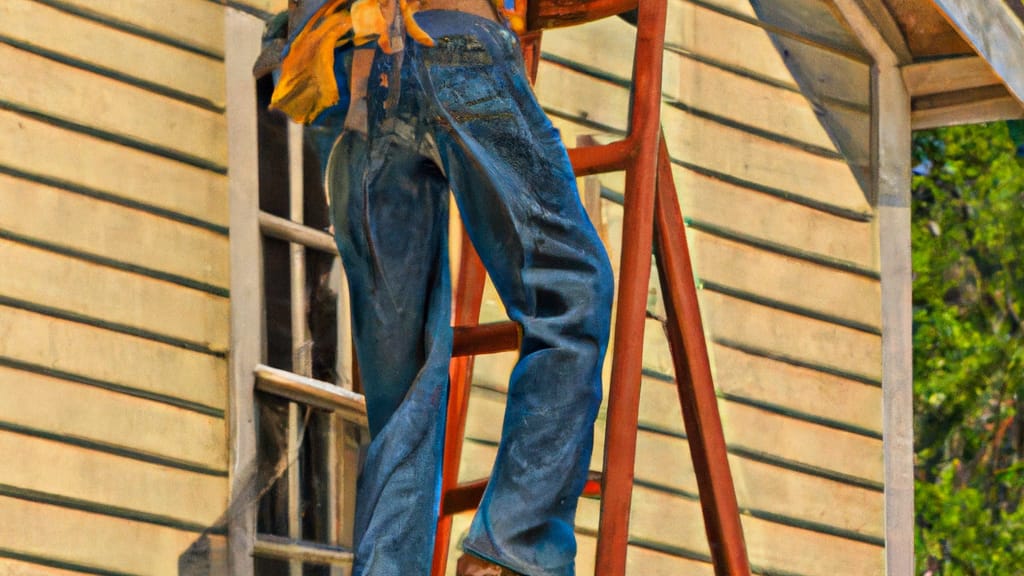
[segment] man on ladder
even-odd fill
[[[465,542],[458,573],[463,576],[566,576],[574,574],[576,506],[586,480],[601,392],[600,372],[608,340],[613,284],[611,269],[602,245],[581,204],[566,149],[530,90],[516,36],[502,12],[483,0],[432,0],[417,12],[404,2],[318,0],[298,7],[273,104],[300,122],[319,124],[334,143],[325,169],[338,245],[347,271],[353,306],[353,329],[372,437],[358,491],[354,576],[429,575],[439,503],[445,414],[452,343],[450,282],[447,256],[448,190],[453,192],[469,234],[520,334],[520,357],[511,378],[501,443],[490,481]]]

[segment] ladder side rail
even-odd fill
[[[650,276],[658,144],[660,131],[661,79],[666,13],[666,0],[640,0],[638,7],[638,20],[631,100],[629,136],[632,152],[626,173],[624,216],[612,370],[608,406],[601,504],[595,576],[620,576],[625,573],[635,459],[643,344],[642,336],[646,317],[647,294]]]
[[[474,355],[453,357],[449,374],[449,393],[446,415],[440,510],[435,537],[432,576],[443,576],[446,570],[453,516],[445,513],[445,502],[458,485],[459,468],[462,451],[473,369]],[[476,324],[479,319],[486,277],[486,271],[470,240],[465,227],[460,224],[461,236],[460,261],[453,303],[454,308],[453,319],[456,326]]]
[[[705,527],[716,576],[749,576],[750,570],[734,485],[727,456],[727,449],[714,386],[684,224],[673,178],[669,155],[663,134],[660,142],[659,171],[655,205],[655,255],[666,311],[666,330],[673,362],[679,398],[699,492]]]

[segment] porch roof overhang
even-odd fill
[[[912,122],[915,129],[947,125],[1024,117],[1024,5],[1021,0],[857,0],[862,3],[901,61],[905,82],[912,98]]]

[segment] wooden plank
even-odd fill
[[[838,267],[849,267],[866,270],[877,270],[877,255],[874,246],[874,225],[869,222],[860,222],[829,214],[699,173],[682,166],[673,166],[673,172],[685,217],[697,228],[718,230],[721,234],[744,238],[796,254],[805,254],[809,258],[834,263]],[[621,174],[605,174],[600,176],[603,185],[621,194],[623,182]],[[613,209],[606,202],[605,211]]]
[[[815,101],[829,99],[862,109],[866,107],[870,97],[870,65],[866,63],[828,52],[817,47],[784,37],[775,37],[775,49],[781,53],[789,71],[805,96]]]
[[[202,474],[156,465],[54,441],[0,431],[0,453],[18,462],[17,466],[0,467],[0,484],[23,489],[42,492],[52,496],[88,502],[166,518],[170,520],[208,527],[214,524],[226,508],[228,483],[226,478]]]
[[[796,37],[867,59],[867,53],[846,25],[833,10],[830,3],[822,0],[748,0],[759,20],[768,25],[784,31]],[[739,4],[742,0],[718,0],[725,4]]]
[[[0,260],[13,267],[17,274],[0,275],[0,296],[66,312],[102,323],[113,324],[179,340],[217,351],[227,351],[229,302],[226,298],[159,280],[51,252],[0,238]],[[164,251],[179,250],[177,246],[163,246]]]
[[[666,65],[678,64],[680,82],[677,86],[675,96],[683,103],[696,109],[825,150],[838,152],[807,98],[798,93],[763,83],[692,60],[674,55],[666,55]],[[667,91],[672,95],[672,87]]]
[[[993,85],[1001,82],[988,63],[981,57],[971,56],[921,62],[906,65],[901,68],[903,78],[911,97],[946,92],[956,91]]]
[[[821,203],[858,214],[870,214],[871,208],[849,166],[842,160],[820,156],[735,127],[725,125],[682,110],[666,107],[663,111],[664,128],[670,151],[675,158],[737,178],[782,190],[812,202]],[[556,75],[542,70],[538,80],[538,95],[542,105],[621,129],[625,129],[625,113],[628,109],[628,93],[625,89],[595,80],[583,74],[565,70]]]
[[[222,115],[70,66],[0,43],[0,74],[8,80],[0,88],[0,100],[14,106],[33,111],[160,149],[181,158],[220,167],[225,166],[227,153],[225,121]]]
[[[103,329],[0,305],[0,357],[96,380],[139,392],[157,394],[217,409],[225,409],[227,361],[221,358]]]
[[[752,71],[787,85],[796,86],[781,56],[775,48],[768,33],[756,26],[684,1],[668,2],[668,14],[666,22],[666,44],[738,68]]]
[[[842,211],[867,217],[872,211],[851,169],[844,160],[823,157],[735,128],[727,126],[668,107],[665,113],[665,132],[669,148],[673,156],[691,164],[722,173],[729,176],[787,192],[808,202],[830,206]]]
[[[883,547],[784,525],[743,515],[744,532],[751,563],[762,570],[814,576],[880,574],[884,572],[884,551]],[[634,491],[630,528],[631,536],[637,540],[681,548],[699,553],[707,554],[708,549],[698,502],[637,486]],[[576,523],[590,529],[596,526],[598,502],[590,500],[582,500]]]
[[[709,563],[683,558],[660,552],[631,545],[627,551],[627,574],[643,574],[649,576],[677,576],[683,574],[690,576],[710,576],[714,574],[713,566]]]
[[[227,438],[223,419],[122,394],[42,375],[0,366],[0,394],[5,400],[0,406],[0,423],[38,430],[70,438],[119,447],[145,454],[185,462],[215,470],[227,470]]]
[[[215,55],[223,54],[224,40],[223,5],[207,0],[178,0],[171,2],[156,0],[44,0],[48,3],[98,19],[126,27]]]
[[[739,448],[874,482],[881,482],[883,474],[882,465],[882,444],[880,440],[777,414],[728,400],[719,402],[726,438],[730,447]],[[665,383],[647,380],[642,388],[641,420],[645,425],[663,430],[669,433],[682,434],[684,430],[674,387]],[[466,436],[496,443],[500,435],[500,428],[494,424],[501,421],[504,413],[504,400],[500,396],[490,394],[473,398],[470,417],[467,421]],[[600,417],[595,431],[596,443],[595,455],[599,455],[603,442],[605,423]],[[600,457],[591,461],[593,469],[599,469]],[[751,488],[756,487],[756,480],[751,479]]]
[[[59,569],[39,564],[17,560],[4,558],[0,558],[0,573],[9,576],[81,576],[82,572]]]
[[[1024,108],[1018,100],[1007,95],[999,97],[946,106],[913,110],[911,114],[912,129],[921,130],[947,126],[1017,119],[1024,118]]]
[[[666,42],[675,48],[666,53],[680,58],[680,52],[742,70],[795,89],[797,84],[769,34],[757,26],[687,2],[670,2]],[[631,75],[634,29],[618,19],[605,19],[584,25],[545,32],[544,51],[597,68],[607,73],[627,78]],[[821,66],[826,76],[814,81],[823,95],[831,95],[867,105],[868,97],[849,86],[867,86],[867,66],[844,57],[806,46],[799,51],[812,51],[825,65]],[[671,95],[679,83],[689,80],[667,61],[664,74],[665,89]],[[600,38],[602,49],[598,51],[590,50],[595,38]]]
[[[605,18],[583,24],[543,31],[542,48],[544,55],[551,54],[580,64],[598,69],[605,73],[629,79],[632,75],[633,57],[636,35],[636,28],[620,18]],[[669,66],[665,66],[663,72],[663,85],[666,90],[671,90],[677,81],[674,70]],[[595,39],[600,39],[601,50],[594,50]],[[552,65],[548,62],[541,60],[541,68]]]
[[[873,152],[877,160],[873,174],[879,213],[879,236],[882,288],[883,343],[882,349],[884,424],[884,448],[886,541],[885,557],[887,574],[908,574],[914,570],[914,459],[913,443],[912,282],[910,227],[911,139],[910,94],[898,67],[899,60],[856,3],[849,0],[835,0],[838,8],[846,17],[876,61],[876,88],[873,93],[875,114]]]
[[[4,542],[4,548],[24,554],[92,567],[96,569],[159,576],[178,576],[178,559],[198,538],[198,534],[146,523],[122,519],[18,499],[0,496],[0,516],[6,520],[0,524],[0,542]]]
[[[978,54],[986,59],[1018,101],[1024,104],[1024,58],[1021,58],[1021,46],[1024,46],[1024,23],[1013,12],[1005,0],[934,0],[935,4],[940,8],[959,31],[970,43]]]
[[[262,20],[229,7],[223,16],[229,42],[226,47],[227,95],[227,112],[229,139],[231,252],[231,322],[229,435],[231,439],[230,497],[236,510],[229,522],[228,553],[229,573],[249,575],[254,571],[252,553],[256,532],[257,476],[258,470],[254,391],[255,384],[254,367],[261,362],[264,348],[264,300],[261,258],[262,246],[259,225],[259,161],[256,92],[255,81],[250,70],[259,52]]]
[[[755,25],[732,18],[688,2],[669,2],[666,36],[666,44],[673,50],[677,50],[755,74],[797,89],[798,84],[788,66],[786,57],[780,52],[771,35]],[[868,92],[858,87],[869,87],[868,66],[839,54],[828,52],[813,46],[793,41],[786,44],[789,49],[799,54],[814,54],[813,59],[822,64],[817,68],[818,75],[809,74],[804,88],[807,93],[822,97],[836,98],[860,106],[867,106],[870,100]]]
[[[895,14],[895,10],[891,10],[885,0],[857,0],[862,10],[898,61],[902,65],[911,63],[914,58]],[[836,12],[837,16],[845,22],[847,20],[833,2],[829,2],[831,9]],[[869,48],[862,40],[861,44]]]
[[[815,365],[826,367],[877,380],[881,375],[881,340],[879,336],[827,322],[778,310],[708,291],[701,291],[701,308],[707,333],[716,341],[722,340]]]
[[[227,289],[229,269],[228,239],[220,234],[138,210],[0,173],[0,205],[18,206],[17,210],[0,211],[0,230],[31,240],[134,267],[139,267],[215,287]]]
[[[877,270],[877,256],[871,240],[874,225],[830,214],[716,179],[680,166],[673,166],[673,172],[685,216],[695,222],[802,254],[832,262],[839,266],[850,266],[865,270]]]
[[[878,281],[859,275],[827,268],[790,257],[759,250],[691,229],[688,235],[691,256],[700,281],[768,300],[875,329],[880,329],[880,291]]]
[[[884,495],[879,492],[789,470],[733,455],[729,459],[740,509],[758,514],[771,514],[787,518],[792,523],[827,527],[850,534],[880,539],[884,532]],[[636,466],[636,478],[646,485],[653,484],[697,495],[698,489],[687,442],[683,439],[642,431],[638,436],[638,456]]]
[[[678,576],[682,574],[689,576],[713,576],[714,572],[713,567],[709,562],[702,562],[632,545],[627,548],[626,574],[642,574],[646,576]],[[576,568],[576,574],[590,574],[594,573],[597,540],[595,536],[576,533],[577,545]]]
[[[739,449],[857,478],[870,482],[881,483],[883,475],[882,464],[882,444],[880,440],[777,414],[728,400],[720,400],[719,404],[727,442],[731,449]],[[684,433],[677,401],[673,403],[675,390],[661,382],[645,382],[642,389],[641,420],[646,426],[677,434]],[[756,488],[756,481],[750,478],[751,489]]]
[[[266,13],[275,14],[288,8],[288,0],[228,0],[229,4],[257,10]]]
[[[822,128],[811,104],[797,92],[769,84],[670,52],[666,52],[663,80],[664,91],[667,96],[700,110],[827,149],[835,150],[829,136]],[[583,26],[560,29],[544,35],[544,50],[581,66],[628,79],[632,70],[631,50],[634,30],[621,19],[604,19]],[[602,50],[593,50],[594,38],[602,38]]]
[[[877,185],[879,192],[879,235],[882,289],[883,347],[882,351],[884,410],[887,570],[892,575],[909,573],[915,566],[915,534],[914,476],[915,464],[913,424],[913,335],[911,221],[911,157],[909,95],[897,69],[884,65],[879,72],[878,88],[879,110],[877,115],[878,151]]]
[[[972,55],[972,49],[930,0],[873,0],[883,2],[885,8],[889,10],[905,35],[908,47],[915,58],[924,59],[954,55]],[[899,63],[907,63],[900,56]],[[860,0],[858,4],[864,4],[865,0]]]
[[[227,178],[222,175],[72,131],[61,129],[28,117],[0,110],[0,131],[8,136],[0,140],[0,166],[75,186],[79,186],[129,202],[149,206],[226,227],[228,219]]]
[[[224,71],[222,62],[129,33],[30,0],[8,0],[0,9],[0,37],[30,46],[147,83],[168,88],[215,106],[224,106]]]
[[[783,468],[736,455],[730,455],[729,460],[741,509],[753,516],[787,518],[783,525],[813,529],[824,534],[844,534],[866,539],[881,539],[885,526],[883,514],[884,497],[881,492]],[[699,494],[688,445],[685,439],[640,430],[637,442],[636,480],[648,489],[669,494],[679,491],[695,496]],[[498,449],[494,446],[469,441],[466,446],[472,450],[463,457],[463,467],[474,466],[479,462],[492,462]],[[599,454],[604,445],[603,421],[595,437],[595,452]],[[591,470],[601,470],[601,459],[597,458],[591,465]],[[875,461],[881,458],[880,444],[876,444]],[[755,428],[761,420],[754,420],[749,425]]]
[[[489,477],[496,456],[497,446],[490,444],[478,442],[468,438],[464,443],[460,467],[459,480],[461,484]]]
[[[714,360],[716,385],[722,393],[737,396],[826,420],[881,434],[882,428],[882,392],[880,388],[809,369],[795,366],[721,346],[712,345],[711,353]]]

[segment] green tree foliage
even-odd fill
[[[914,137],[913,221],[914,389],[916,422],[916,539],[918,574],[943,575],[1024,575],[1024,506],[1020,506],[1024,487],[1024,326],[1024,165],[1005,122],[920,132]]]

